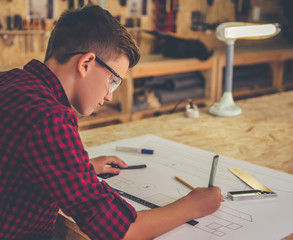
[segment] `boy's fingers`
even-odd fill
[[[118,168],[110,167],[109,167],[105,168],[106,169],[102,172],[104,173],[120,174],[118,173],[120,173],[120,169]]]
[[[111,165],[113,167],[117,166],[122,168],[126,168],[128,165],[122,160],[116,156],[108,156],[108,159],[107,164]]]

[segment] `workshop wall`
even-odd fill
[[[2,26],[0,30],[0,48],[1,52],[0,59],[0,70],[10,69],[12,67],[19,67],[34,58],[40,60],[44,60],[45,51],[51,30],[53,27],[54,22],[61,14],[64,10],[68,9],[68,0],[55,0],[55,4],[54,19],[46,19],[46,31],[33,31],[32,33],[24,30],[16,31],[13,28],[11,31],[7,31],[7,16],[11,17],[12,21],[12,29],[13,27],[13,20],[15,15],[19,15],[29,23],[30,21],[28,13],[28,0],[0,0],[0,22]],[[106,3],[106,8],[115,16],[120,16],[121,22],[125,24],[127,16],[127,6],[121,7],[118,0],[108,0]],[[141,17],[141,25],[148,29],[152,29],[151,13],[149,15]],[[143,50],[149,53],[151,44],[152,39],[150,35],[144,38],[145,50]],[[100,0],[91,0],[91,3],[98,4]],[[135,36],[137,31],[131,30]],[[77,7],[76,0],[74,0]]]
[[[159,11],[163,11],[167,12],[173,11],[173,19],[169,19],[173,28],[172,30],[184,38],[200,39],[207,47],[211,49],[224,47],[223,42],[217,40],[213,29],[219,22],[239,20],[240,15],[244,21],[253,21],[253,8],[258,5],[261,10],[259,21],[281,20],[282,12],[277,0],[244,0],[240,1],[234,0],[212,0],[214,1],[194,0],[147,0],[148,6],[146,14],[140,16],[138,22],[136,17],[132,18],[129,24],[129,7],[121,5],[119,0],[91,0],[92,3],[97,4],[104,3],[107,9],[115,16],[119,16],[121,23],[129,25],[134,24],[134,27],[130,27],[129,30],[133,35],[137,41],[143,54],[153,53],[155,49],[155,42],[154,37],[149,34],[139,31],[142,29],[155,30],[153,29],[161,30],[158,21]],[[55,7],[54,18],[46,20],[46,30],[41,33],[36,31],[30,34],[23,34],[18,31],[14,34],[7,34],[7,16],[13,17],[17,14],[28,21],[28,0],[0,0],[0,21],[2,25],[2,30],[0,30],[0,48],[1,52],[0,59],[0,70],[10,69],[8,68],[21,66],[33,58],[43,60],[48,39],[55,19],[58,18],[63,11],[68,8],[68,0],[55,0]],[[248,12],[245,6],[237,6],[237,2],[250,2]],[[261,44],[260,41],[249,41],[249,44]],[[159,9],[159,3],[163,3],[163,8]],[[208,2],[213,4],[208,6]],[[78,1],[74,0],[75,4]]]

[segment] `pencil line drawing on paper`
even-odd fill
[[[250,189],[247,185],[228,171],[228,168],[237,167],[242,169],[253,176],[271,189],[278,193],[278,198],[273,201],[268,200],[264,201],[249,202],[233,202],[229,199],[225,199],[221,206],[217,211],[210,215],[199,219],[194,219],[199,222],[196,226],[185,225],[181,226],[171,234],[168,234],[158,238],[159,240],[180,239],[193,240],[195,235],[199,239],[209,239],[214,240],[218,239],[227,240],[235,239],[235,233],[239,240],[249,239],[252,235],[254,239],[280,239],[292,231],[292,223],[293,209],[287,206],[292,206],[293,196],[293,179],[290,175],[270,169],[220,155],[215,181],[215,185],[220,187],[224,196],[228,191],[238,191]],[[115,188],[139,198],[159,206],[163,206],[176,200],[189,193],[190,189],[174,179],[176,175],[194,187],[198,187],[207,186],[213,157],[216,153],[210,152],[174,142],[152,135],[146,135],[134,138],[122,140],[89,149],[89,156],[93,157],[105,154],[116,155],[127,162],[127,164],[146,164],[148,168],[137,170],[121,170],[119,175],[104,180]],[[133,154],[114,151],[117,145],[130,146],[155,150],[153,156],[148,156],[141,154]],[[265,222],[268,231],[260,233],[256,231],[257,227],[262,227]],[[132,202],[137,210],[142,210],[146,207]],[[281,219],[277,221],[273,218],[278,215],[282,215]],[[277,230],[286,228],[285,232]]]
[[[233,222],[227,219],[217,217],[216,215],[212,215],[211,214],[210,219],[207,223],[202,223],[198,226],[199,225],[194,226],[194,227],[207,233],[212,234],[218,237],[221,237],[227,234],[231,231],[235,231],[243,227],[243,225],[238,223]]]
[[[238,210],[234,209],[233,208],[222,205],[220,209],[219,208],[218,212],[222,212],[224,213],[238,218],[241,219],[245,220],[249,222],[253,222],[252,215]]]
[[[219,210],[209,216],[209,221],[204,220],[200,220],[201,224],[195,226],[196,228],[219,237],[221,237],[227,234],[231,231],[235,231],[243,227],[244,226],[242,222],[242,221],[249,222],[253,222],[252,215],[246,213],[226,206],[222,205]]]

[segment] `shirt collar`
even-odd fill
[[[33,59],[28,63],[24,66],[24,70],[28,71],[29,72],[45,83],[49,88],[52,93],[56,96],[57,100],[61,102],[63,104],[69,107],[71,107],[71,106],[68,99],[64,89],[62,85],[56,75],[43,63],[37,60]]]

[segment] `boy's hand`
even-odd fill
[[[218,187],[210,187],[208,188],[197,188],[190,192],[187,197],[190,197],[193,202],[192,206],[196,206],[196,208],[192,208],[195,214],[194,218],[197,218],[205,216],[210,214],[217,210],[220,206],[222,201],[223,201],[223,197],[221,194],[221,189]]]
[[[127,164],[122,160],[116,156],[101,156],[99,157],[98,157],[90,159],[90,162],[93,166],[95,170],[96,174],[107,173],[118,174],[120,173],[120,169],[114,166],[122,167],[120,168],[126,168],[127,166]]]
[[[153,239],[162,234],[167,232],[184,223],[190,220],[208,215],[212,213],[217,210],[220,206],[223,199],[220,188],[216,187],[212,187],[208,188],[197,188],[193,190],[187,195],[181,198],[174,202],[159,208],[149,210],[137,211],[137,218],[135,222],[131,224],[129,229],[124,238],[125,240],[132,239],[137,239],[137,235],[141,237],[140,239]]]

